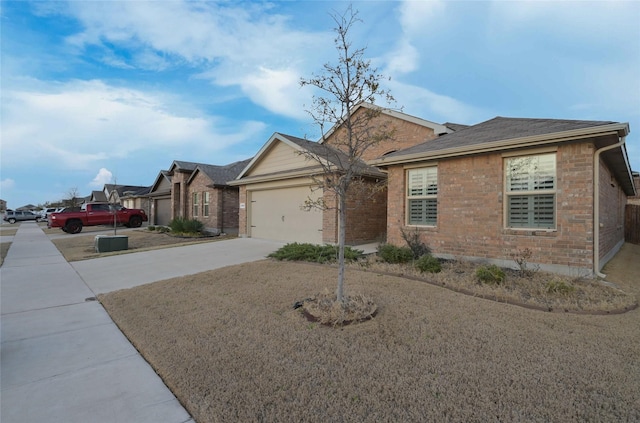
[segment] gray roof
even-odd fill
[[[152,187],[146,186],[139,186],[123,185],[105,184],[105,186],[111,193],[114,189],[118,194],[119,196],[123,196],[125,192],[129,195],[139,196],[148,194],[151,188]]]
[[[617,123],[610,121],[590,121],[576,120],[542,119],[514,118],[496,117],[490,120],[474,125],[406,149],[389,154],[386,158],[422,153],[433,152],[455,148],[470,147],[490,142],[507,140],[556,133]]]
[[[106,202],[107,200],[106,194],[102,191],[94,190],[89,198],[94,200],[92,201],[102,202]]]
[[[469,125],[459,124],[457,123],[447,122],[443,124],[443,125],[455,132],[469,127]]]
[[[293,142],[302,148],[310,152],[312,156],[327,160],[340,169],[347,168],[349,160],[348,155],[342,151],[325,144],[322,144],[293,136],[277,133],[282,137]],[[364,161],[360,160],[356,163],[355,170],[360,174],[365,174],[373,176],[385,176],[385,174],[375,167],[367,164]]]
[[[217,185],[225,185],[236,178],[248,164],[252,158],[232,163],[227,165],[221,166],[205,164],[198,164],[196,168],[204,173]]]

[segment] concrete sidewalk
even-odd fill
[[[116,256],[74,263],[73,267],[67,263],[49,239],[35,223],[26,222],[21,224],[0,271],[1,308],[0,393],[0,419],[3,423],[26,422],[95,422],[176,423],[194,421],[148,364],[122,334],[99,303],[91,300],[96,294],[223,266],[263,258],[281,245],[270,241],[238,240],[211,243]]]

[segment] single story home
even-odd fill
[[[275,132],[231,185],[239,187],[239,236],[271,239],[288,242],[336,243],[338,238],[338,213],[335,207],[337,199],[334,193],[324,191],[318,185],[317,177],[322,177],[322,167],[311,156],[330,161],[340,161],[343,149],[341,143],[344,127],[336,124],[321,141],[315,142]],[[437,137],[442,134],[453,132],[451,128],[395,111],[380,108],[370,104],[362,103],[353,110],[353,119],[371,110],[379,111],[375,118],[375,125],[389,128],[393,136],[367,149],[363,155],[359,173],[360,185],[366,189],[354,191],[348,200],[346,238],[349,245],[386,239],[387,215],[386,173],[366,163],[372,160]],[[317,202],[320,198],[324,204],[324,209],[308,208],[309,202]]]
[[[173,219],[179,217],[200,220],[208,231],[218,233],[238,233],[238,210],[239,204],[238,193],[239,189],[229,185],[229,181],[234,180],[249,162],[249,159],[222,166],[183,161],[174,161],[168,170],[160,172],[150,190],[148,195],[151,206],[151,224],[158,225],[166,225]]]
[[[528,119],[497,117],[492,119],[381,157],[370,162],[388,172],[387,242],[403,246],[402,231],[418,231],[423,241],[440,257],[479,260],[504,266],[514,266],[513,255],[528,248],[533,254],[530,261],[542,269],[572,275],[597,275],[603,266],[618,250],[624,242],[624,212],[628,197],[637,195],[625,145],[625,138],[629,132],[629,124],[616,122],[546,119]]]

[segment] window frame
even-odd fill
[[[193,192],[192,195],[192,215],[194,218],[199,216],[199,207],[198,192]]]
[[[504,187],[504,228],[512,230],[526,230],[553,231],[557,230],[557,202],[558,180],[558,166],[557,153],[556,149],[531,152],[524,154],[503,155]],[[516,185],[510,176],[513,161],[519,159],[538,158],[537,163],[533,166],[540,166],[540,158],[551,155],[553,165],[552,174],[552,187],[545,187],[548,183],[549,171],[536,174],[528,169],[524,178],[522,173]],[[526,214],[527,223],[515,222],[512,217],[514,209],[518,205],[511,202],[517,200],[519,197],[522,204],[526,198],[527,206],[521,206]],[[552,223],[544,221],[545,216],[549,217],[549,212],[544,209],[552,208],[551,215]],[[514,190],[518,185],[523,188]],[[540,180],[546,176],[548,180]],[[522,186],[526,184],[526,189]]]
[[[427,166],[414,167],[405,169],[405,225],[419,227],[437,227],[438,215],[438,168],[437,164],[431,164]],[[425,186],[419,188],[424,192],[418,195],[411,193],[411,174],[415,172],[428,172],[424,177]],[[411,211],[413,201],[418,201],[425,202],[423,208],[423,214],[425,218],[422,222],[412,221]],[[434,175],[428,175],[428,173],[435,171],[435,192],[430,190],[429,179]],[[435,216],[432,220],[428,219],[429,209],[435,209]]]
[[[210,191],[206,191],[204,192],[203,193],[203,217],[209,217],[210,196]]]

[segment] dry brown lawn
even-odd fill
[[[420,281],[349,269],[346,282],[347,294],[363,293],[375,300],[379,312],[371,321],[333,329],[309,322],[292,306],[294,302],[335,287],[336,268],[267,260],[137,287],[100,296],[100,300],[115,321],[199,423],[270,421],[347,422],[380,421],[531,422],[640,421],[640,309],[614,315],[586,315],[544,312],[470,296]],[[604,268],[609,280],[640,298],[640,246],[626,244],[616,258]]]
[[[200,238],[186,237],[179,237],[173,236],[167,233],[162,233],[145,229],[138,229],[134,230],[119,231],[117,235],[126,235],[129,237],[128,242],[128,250],[105,253],[96,253],[95,248],[95,233],[86,235],[78,234],[68,234],[61,238],[51,240],[68,262],[83,260],[111,255],[124,254],[144,251],[154,249],[205,242],[210,242],[219,241],[232,238],[229,236],[207,237]]]

